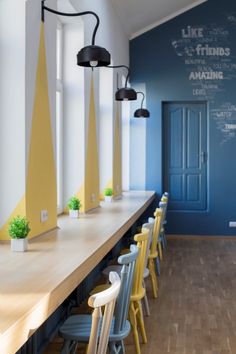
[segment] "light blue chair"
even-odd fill
[[[139,250],[136,245],[130,245],[130,253],[122,255],[118,259],[118,263],[122,265],[120,291],[118,296],[113,319],[112,320],[108,340],[110,353],[115,354],[125,354],[125,349],[123,340],[128,336],[131,328],[129,321],[127,320],[130,301],[131,291],[132,288],[135,265]],[[69,351],[69,343],[73,343],[84,342],[89,342],[92,322],[92,315],[72,315],[64,322],[59,331],[59,335],[64,339],[64,343],[61,354],[74,354],[76,351]]]
[[[148,267],[148,258],[153,235],[153,232],[154,222],[150,222],[152,223],[146,223],[142,225],[142,229],[144,228],[149,230],[149,234],[146,252],[145,259],[145,265],[143,277],[143,285],[146,289],[145,283],[145,279],[149,277],[150,273]],[[102,272],[104,276],[108,277],[108,276],[111,271],[115,271],[116,272],[120,275],[121,274],[122,266],[119,264],[115,265],[111,265],[105,268]],[[147,293],[145,293],[143,300],[146,316],[150,316],[149,304],[148,302]],[[124,249],[123,251],[122,249],[122,254],[124,254],[129,250]]]
[[[166,202],[166,206],[165,210],[164,217],[163,225],[166,225],[167,223],[167,219],[166,217],[168,205],[169,198],[169,194],[170,193],[166,192],[165,193],[164,192],[160,201],[162,202]]]
[[[167,205],[168,201],[160,201],[159,204],[159,209],[160,207],[163,211],[162,222],[160,234],[161,243],[164,250],[166,250],[167,246],[167,241],[165,233],[165,226],[164,226],[166,223],[166,217]],[[163,196],[162,199],[164,199]]]

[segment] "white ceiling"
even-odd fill
[[[111,0],[114,8],[129,38],[133,38],[180,14],[194,7],[208,0]]]

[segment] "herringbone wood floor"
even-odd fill
[[[236,354],[236,240],[208,239],[185,239],[175,240],[168,240],[168,250],[162,263],[162,272],[159,282],[158,300],[153,299],[148,283],[148,291],[150,303],[151,316],[144,318],[148,337],[148,343],[142,346],[142,354]],[[46,354],[53,354],[60,353],[61,341],[58,337],[48,347]],[[135,354],[132,335],[126,339],[126,354]],[[83,346],[77,353],[85,352]]]

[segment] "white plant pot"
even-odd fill
[[[78,218],[79,216],[79,210],[69,210],[69,217],[74,218]]]
[[[28,248],[28,240],[27,238],[23,238],[21,239],[11,239],[11,250],[15,252],[23,252],[27,250]]]
[[[112,196],[104,196],[104,200],[107,202],[112,202],[112,198],[113,200]]]

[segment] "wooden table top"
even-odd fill
[[[58,307],[114,246],[151,203],[155,197],[155,193],[146,191],[124,192],[122,198],[111,203],[102,202],[101,207],[88,214],[80,215],[79,219],[71,219],[67,216],[61,216],[58,220],[59,228],[30,241],[28,251],[24,253],[11,252],[9,244],[0,244],[0,352],[6,354],[14,354],[40,326]]]

